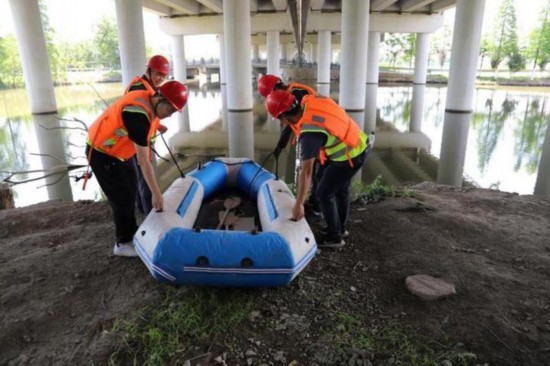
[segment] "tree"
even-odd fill
[[[529,36],[529,41],[527,49],[527,55],[533,62],[533,70],[538,66],[542,71],[550,58],[550,26],[549,22],[550,10],[550,0],[546,3],[546,8],[541,12],[541,16],[539,18],[538,24],[532,31]]]
[[[114,70],[120,70],[120,57],[118,45],[118,36],[116,22],[114,18],[104,17],[97,26],[97,30],[93,42],[93,46],[97,51],[96,58],[101,66]]]
[[[448,58],[451,47],[452,31],[448,25],[444,25],[440,30],[434,33],[433,37],[431,37],[431,49],[433,53],[437,56],[438,63],[441,69],[443,68]]]
[[[508,61],[507,63],[508,67],[511,72],[516,72],[525,69],[526,63],[525,57],[520,53],[513,53],[508,57]]]
[[[57,46],[54,41],[55,35],[55,30],[50,24],[46,3],[44,0],[39,0],[39,6],[46,47],[48,54],[52,76],[54,83],[58,83],[64,80],[66,74],[65,70],[65,66],[62,58]]]
[[[17,45],[17,41],[14,35],[9,35],[3,38],[0,38],[0,52],[2,57],[0,59],[0,86],[14,88],[23,85],[23,78],[22,67],[19,52]]]
[[[398,57],[398,55],[404,52],[410,48],[410,43],[407,38],[407,34],[395,33],[391,33],[386,35],[381,43],[382,48],[384,53],[385,53],[389,56],[390,62],[391,67],[394,67]]]
[[[513,0],[503,0],[500,8],[495,20],[489,44],[489,55],[492,69],[496,70],[504,59],[515,53],[519,53],[516,18],[516,14]]]

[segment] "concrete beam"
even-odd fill
[[[430,7],[430,11],[433,13],[439,13],[451,8],[455,7],[456,5],[457,0],[439,0],[433,3],[432,3]]]
[[[410,12],[418,10],[430,4],[436,0],[407,0],[403,2],[401,6],[401,10],[404,12]]]
[[[160,3],[166,6],[173,8],[176,12],[180,12],[185,14],[194,15],[198,15],[200,12],[200,5],[198,2],[191,0],[156,0],[156,2]]]
[[[272,0],[273,5],[276,11],[286,11],[287,9],[287,0]]]
[[[208,15],[197,17],[188,17],[166,18],[160,19],[159,24],[162,31],[171,35],[181,34],[186,35],[215,34],[219,34],[223,33],[223,15]],[[252,13],[250,18],[251,24],[251,33],[264,33],[268,31],[277,31],[289,33],[293,33],[293,30],[290,18],[287,13],[265,14],[256,14]]]
[[[429,15],[421,14],[386,14],[377,13],[370,14],[369,31],[396,33],[433,33],[442,27],[444,18],[442,14]],[[181,34],[185,35],[218,34],[223,33],[223,15],[206,15],[201,17],[191,16],[168,18],[161,18],[159,24],[162,31],[170,35],[176,35]],[[282,33],[294,33],[291,20],[287,13],[263,14],[257,14],[251,13],[251,34],[278,31]],[[340,33],[341,29],[341,13],[331,13],[309,12],[307,33],[314,33],[321,30],[325,30]]]
[[[143,0],[143,7],[147,10],[157,14],[161,16],[171,16],[172,14],[172,10],[173,9],[168,6],[161,4],[156,1],[152,0]]]
[[[442,27],[444,18],[441,14],[434,15],[416,14],[393,14],[371,13],[369,23],[369,31],[385,32],[392,33],[433,33]],[[316,13],[312,12],[309,17],[307,32],[313,32],[321,30],[328,30],[339,33],[341,29],[341,15],[338,13]]]
[[[392,5],[398,1],[399,0],[373,0],[371,3],[371,11],[381,11]]]
[[[223,11],[223,7],[222,0],[197,0],[198,2],[211,9],[216,13],[222,13]]]
[[[321,11],[324,4],[325,0],[310,0],[310,9],[313,11]]]

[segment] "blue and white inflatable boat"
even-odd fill
[[[286,184],[251,160],[234,158],[218,158],[176,180],[164,194],[164,212],[151,212],[136,232],[134,242],[137,252],[155,279],[166,283],[223,286],[275,286],[289,284],[313,258],[317,249],[313,233],[305,219],[296,222],[290,220],[295,199]],[[199,213],[203,216],[205,203],[213,202],[213,197],[227,189],[240,192],[244,197],[245,204],[252,203],[257,211],[253,229],[239,230],[236,226],[234,230],[201,227],[198,221]],[[205,214],[210,217],[218,215]],[[249,224],[253,218],[248,217]]]

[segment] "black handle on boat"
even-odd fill
[[[184,178],[185,176],[185,175],[179,166],[172,152],[164,138],[163,134],[160,134],[161,138],[165,145],[173,161],[180,173],[181,178]]]

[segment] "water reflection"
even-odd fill
[[[548,120],[550,90],[534,92],[530,90],[477,88],[475,96],[474,112],[471,119],[463,173],[482,187],[496,187],[503,190],[529,194],[533,192]],[[229,155],[229,150],[244,156],[254,156],[257,161],[262,162],[275,145],[279,134],[279,123],[268,117],[263,101],[254,88],[254,108],[243,119],[242,113],[228,113],[224,108],[223,92],[226,87],[218,82],[188,84],[190,91],[188,106],[189,126],[183,126],[176,114],[164,122],[169,129],[165,137],[174,151],[182,156],[181,166],[191,168],[199,161],[204,161],[215,155]],[[54,148],[62,149],[51,154],[75,164],[85,164],[83,149],[86,135],[82,131],[70,129],[56,129],[56,139],[51,138],[51,130],[37,130],[28,110],[26,94],[20,91],[0,91],[0,99],[5,101],[0,106],[0,171],[21,171],[43,169],[49,164],[31,153],[46,153]],[[113,102],[122,92],[122,84],[98,84],[93,88],[86,85],[55,88],[60,118],[79,118],[88,125],[99,115],[106,105]],[[387,86],[379,85],[376,101],[378,108],[376,116],[378,129],[383,128],[384,122],[403,132],[409,131],[413,101],[413,86]],[[372,172],[381,172],[389,183],[404,182],[411,183],[411,177],[402,172],[389,170],[392,161],[403,165],[406,158],[413,164],[408,168],[417,170],[416,179],[435,176],[438,166],[428,155],[382,149],[369,158],[371,170],[363,175],[373,179]],[[421,130],[431,139],[431,154],[438,158],[441,153],[446,87],[426,86]],[[15,202],[18,207],[35,203],[59,196],[48,191],[43,180],[14,186]],[[98,199],[102,194],[93,178],[84,192],[80,182],[70,181],[70,190],[66,186],[59,191],[71,192],[74,199]],[[279,159],[278,173],[288,182],[294,181],[295,152],[291,146]],[[158,168],[161,175],[173,168],[173,163],[160,163]],[[337,100],[338,85],[331,84],[328,92]],[[156,150],[163,156],[169,152],[162,143],[157,143]],[[68,121],[56,121],[60,127],[75,127]],[[275,170],[275,160],[268,159],[265,167]],[[165,187],[174,177],[170,173],[163,177]],[[374,118],[370,116],[356,116],[361,121]],[[20,175],[18,179],[29,179],[31,175]],[[367,108],[366,113],[373,113],[372,108]],[[44,145],[42,141],[48,141],[52,146]]]

